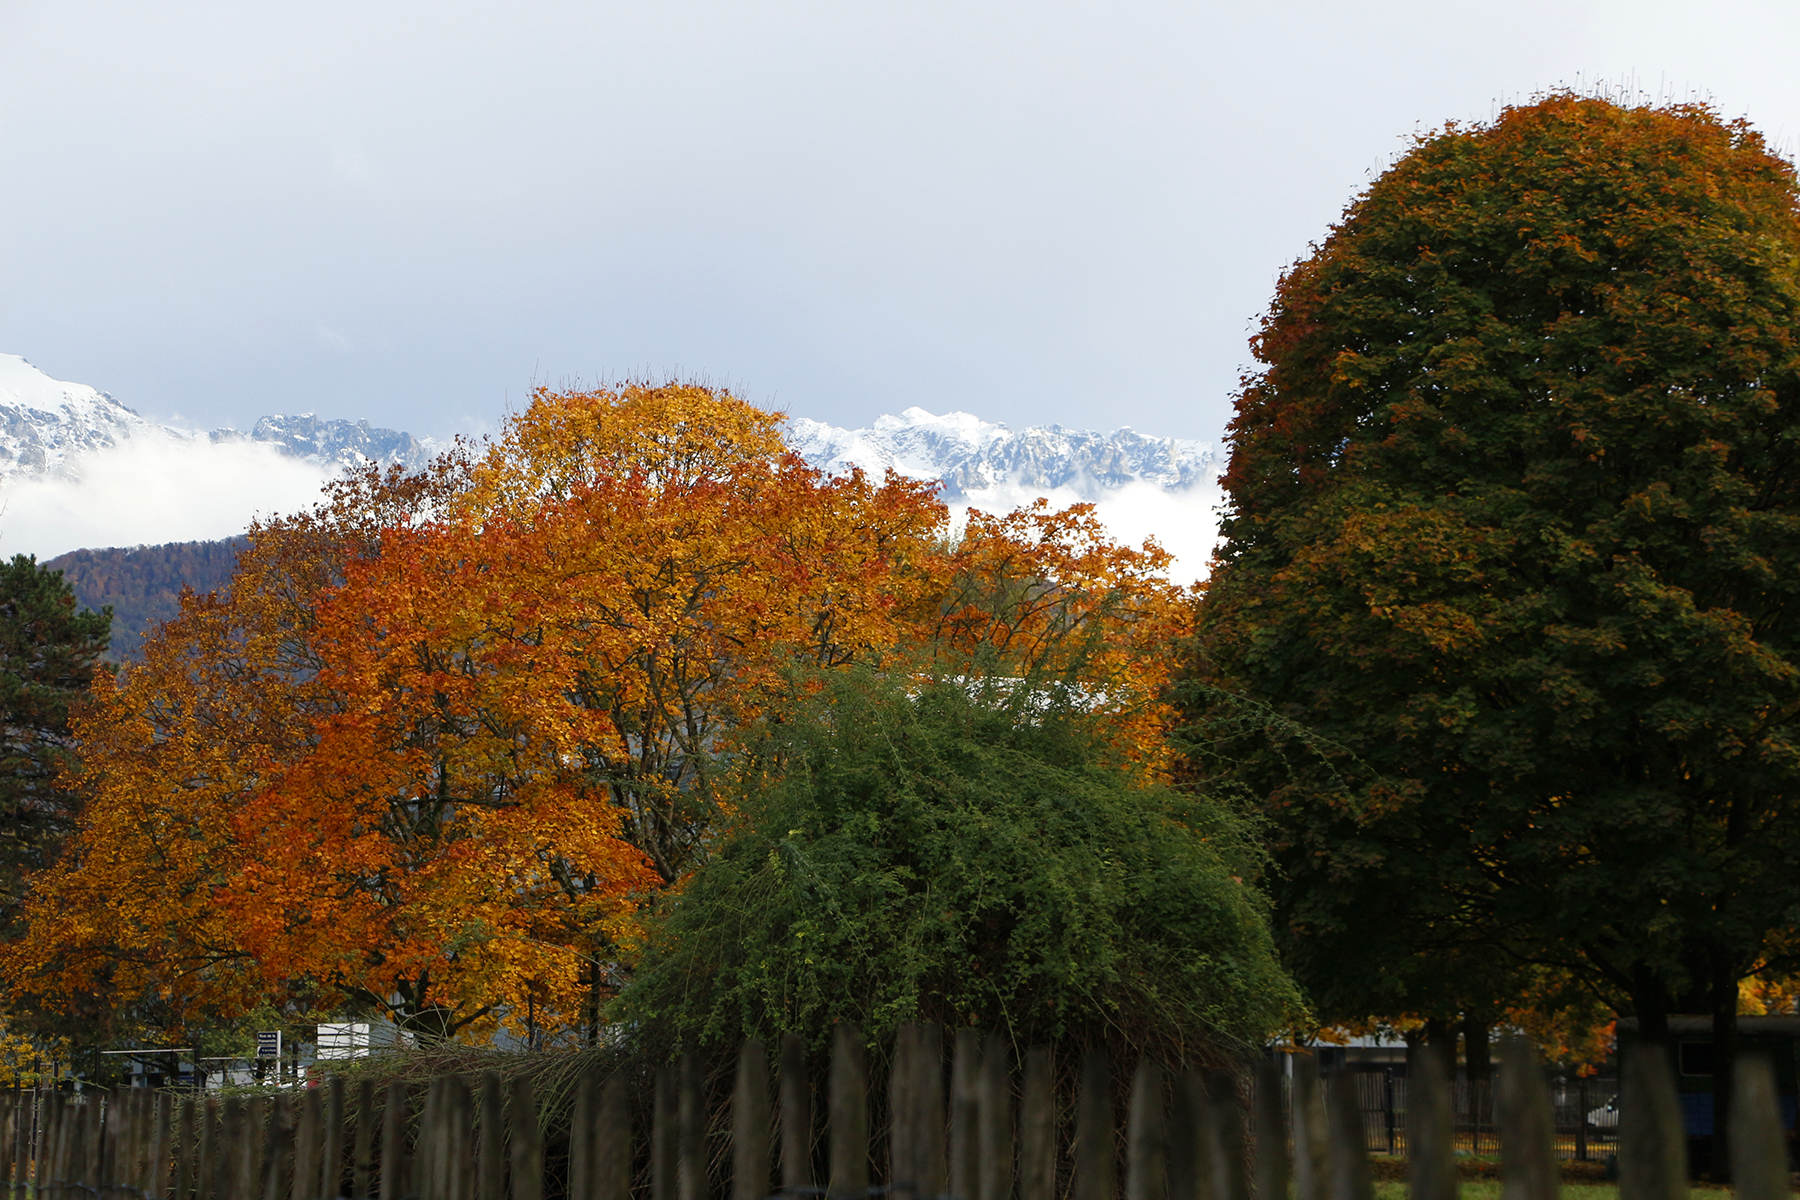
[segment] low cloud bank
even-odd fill
[[[64,476],[17,479],[0,490],[0,555],[35,554],[41,561],[72,550],[226,538],[242,533],[253,517],[296,512],[313,504],[339,467],[285,455],[267,443],[201,441],[174,438],[134,440],[72,459]],[[1218,489],[1169,490],[1141,480],[1102,494],[1095,507],[1114,538],[1136,546],[1151,536],[1176,557],[1169,571],[1175,582],[1186,584],[1204,578],[1218,531]],[[1050,490],[1003,484],[968,493],[967,502],[952,507],[959,525],[970,506],[993,512],[1008,512],[1044,494],[1057,509],[1083,500],[1069,488]]]
[[[337,474],[338,467],[286,456],[269,444],[198,441],[172,437],[139,439],[80,455],[66,464],[64,477],[18,478],[0,490],[0,555],[35,554],[41,561],[72,550],[226,538],[242,533],[255,516],[270,516],[304,509],[318,499],[322,485]]]

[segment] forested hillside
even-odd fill
[[[62,555],[44,564],[62,571],[72,586],[79,605],[94,609],[111,604],[114,614],[108,657],[119,662],[139,657],[142,634],[177,614],[182,587],[189,586],[204,593],[225,585],[235,568],[239,551],[249,542],[244,536],[218,541],[199,541],[127,548],[83,549]]]

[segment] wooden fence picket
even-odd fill
[[[1362,1122],[1361,1108],[1354,1077],[1349,1073],[1339,1073],[1327,1090],[1328,1122],[1328,1192],[1330,1200],[1372,1200],[1373,1188]]]
[[[510,1171],[512,1200],[542,1200],[542,1182],[544,1159],[544,1146],[533,1084],[529,1076],[521,1075],[513,1081],[509,1119],[510,1143]]]
[[[868,1191],[869,1146],[867,1062],[860,1032],[854,1025],[840,1021],[833,1029],[833,1054],[830,1068],[829,1123],[829,1161],[828,1194],[833,1197],[860,1197]]]
[[[1553,1149],[1554,1122],[1542,1069],[1530,1042],[1516,1035],[1503,1044],[1501,1059],[1501,1092],[1498,1104],[1502,1144],[1502,1200],[1556,1200],[1559,1193],[1559,1177]]]
[[[294,1137],[293,1180],[293,1200],[320,1200],[322,1194],[316,1190],[321,1172],[322,1147],[324,1119],[322,1098],[318,1089],[304,1089],[300,1097],[299,1114]]]
[[[1109,1062],[1103,1051],[1094,1050],[1084,1054],[1077,1104],[1074,1144],[1074,1200],[1115,1200],[1114,1172],[1113,1104]]]
[[[678,1200],[705,1200],[708,1165],[706,1147],[707,1114],[703,1091],[702,1068],[698,1054],[690,1052],[682,1057],[678,1069],[679,1076],[677,1154],[677,1186]]]
[[[1211,1169],[1213,1200],[1250,1200],[1246,1170],[1246,1148],[1243,1104],[1236,1075],[1217,1071],[1208,1078],[1204,1110],[1206,1135],[1203,1144]]]
[[[375,1090],[373,1080],[363,1079],[358,1084],[355,1127],[352,1139],[351,1190],[352,1200],[374,1200],[376,1176],[375,1155],[376,1149]]]
[[[1619,1200],[1685,1200],[1688,1190],[1686,1139],[1668,1054],[1663,1048],[1651,1045],[1632,1046],[1626,1055],[1619,1126]]]
[[[1054,1200],[1056,1179],[1056,1122],[1054,1084],[1054,1060],[1048,1047],[1036,1047],[1026,1052],[1021,1083],[1019,1177],[1019,1200]],[[942,1191],[941,1183],[927,1196],[934,1196]],[[937,1125],[940,1140],[943,1126],[940,1120]]]
[[[764,1045],[756,1039],[747,1039],[740,1048],[737,1062],[732,1106],[733,1200],[761,1200],[768,1195],[771,1175],[771,1144],[772,1122],[768,1061]]]
[[[1425,1046],[1418,1070],[1407,1078],[1407,1137],[1408,1165],[1411,1200],[1456,1200],[1457,1188],[1454,1136],[1454,1116],[1448,1077],[1450,1069],[1441,1046]]]
[[[787,1034],[783,1037],[779,1084],[780,1092],[782,1187],[790,1196],[802,1194],[813,1185],[811,1090],[808,1077],[804,1041],[797,1034]]]
[[[976,1030],[965,1028],[956,1031],[952,1051],[950,1094],[948,1188],[950,1193],[965,1200],[973,1200],[979,1185],[977,1138],[979,1119],[978,1079],[980,1068],[980,1035]]]
[[[983,1044],[977,1091],[978,1200],[1011,1200],[1014,1177],[1014,1117],[1012,1103],[1012,1070],[1010,1044],[1002,1034],[989,1034]]]
[[[761,1042],[740,1046],[726,1113],[693,1052],[654,1073],[647,1146],[634,1143],[629,1071],[593,1064],[577,1072],[568,1091],[539,1091],[532,1075],[438,1075],[419,1090],[358,1080],[354,1112],[347,1112],[345,1079],[330,1075],[311,1087],[217,1098],[140,1090],[0,1092],[0,1200],[546,1200],[713,1200],[722,1184],[732,1200],[770,1200],[778,1146],[782,1200],[1057,1200],[1066,1186],[1068,1200],[1286,1200],[1373,1200],[1364,1104],[1369,1076],[1343,1070],[1322,1081],[1312,1056],[1260,1062],[1252,1071],[1166,1074],[1149,1059],[1132,1064],[1124,1128],[1116,1128],[1119,1079],[1102,1052],[1083,1055],[1070,1118],[1059,1116],[1055,1063],[1047,1047],[1025,1049],[1016,1071],[1009,1039],[959,1028],[947,1055],[943,1028],[917,1022],[898,1029],[888,1057],[883,1130],[872,1130],[868,1045],[855,1025],[837,1024],[824,1071],[826,1122],[815,1131],[813,1086],[801,1040],[784,1037],[777,1076]],[[1639,1047],[1628,1052],[1618,1143],[1621,1200],[1687,1200],[1686,1137],[1667,1053]],[[1531,1045],[1515,1038],[1503,1046],[1496,1095],[1504,1200],[1556,1200],[1560,1189],[1550,1088]],[[1788,1139],[1768,1063],[1749,1055],[1738,1061],[1732,1113],[1731,1164],[1740,1200],[1789,1200]],[[1457,1100],[1441,1050],[1428,1047],[1404,1093],[1410,1200],[1455,1200]],[[814,1186],[815,1132],[829,1166],[825,1187]],[[642,1193],[634,1189],[635,1164],[649,1161]],[[1585,1120],[1590,1092],[1579,1088],[1573,1105]],[[1396,1141],[1389,1096],[1385,1139]],[[876,1160],[886,1164],[886,1180],[870,1178]]]
[[[675,1194],[678,1165],[678,1107],[676,1070],[666,1065],[655,1072],[650,1154],[651,1158],[651,1200],[676,1200]]]
[[[1182,1073],[1174,1082],[1167,1124],[1166,1178],[1170,1200],[1210,1200],[1212,1190],[1211,1169],[1206,1153],[1206,1100],[1203,1079],[1199,1072],[1191,1070]]]
[[[920,1195],[922,1170],[920,1145],[924,1122],[917,1096],[922,1074],[919,1059],[919,1027],[912,1023],[904,1023],[897,1029],[889,1075],[888,1109],[889,1115],[889,1194],[915,1200]],[[761,1200],[748,1194],[734,1193],[734,1200]]]
[[[334,1074],[328,1077],[325,1083],[325,1097],[319,1148],[320,1164],[316,1188],[310,1188],[310,1195],[316,1200],[334,1200],[342,1195],[345,1139],[345,1084],[342,1077]]]
[[[1788,1200],[1790,1194],[1786,1138],[1782,1126],[1773,1071],[1767,1058],[1747,1054],[1736,1060],[1729,1143],[1732,1162],[1732,1181],[1737,1200]]]
[[[1254,1154],[1253,1159],[1254,1193],[1258,1200],[1284,1199],[1289,1196],[1291,1175],[1287,1133],[1287,1121],[1283,1098],[1282,1077],[1276,1062],[1266,1061],[1259,1064],[1254,1076],[1253,1109]]]
[[[1166,1200],[1168,1145],[1163,1096],[1163,1073],[1154,1063],[1146,1060],[1139,1063],[1134,1074],[1128,1117],[1125,1200]]]
[[[476,1200],[505,1200],[506,1172],[505,1118],[504,1109],[504,1084],[498,1072],[490,1069],[482,1074],[479,1091],[479,1127],[476,1171],[477,1177]]]
[[[615,1075],[603,1085],[600,1097],[598,1142],[594,1156],[596,1175],[595,1200],[629,1200],[631,1185],[632,1151],[632,1128],[624,1078],[620,1075]]]

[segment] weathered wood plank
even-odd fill
[[[1421,1049],[1420,1069],[1409,1074],[1407,1081],[1407,1133],[1408,1167],[1411,1200],[1457,1200],[1457,1187],[1454,1136],[1454,1118],[1449,1083],[1450,1066],[1445,1061],[1445,1046],[1426,1046]]]
[[[299,1100],[299,1113],[294,1140],[293,1200],[325,1200],[319,1189],[324,1118],[323,1098],[317,1088],[302,1089]]]
[[[798,1035],[788,1034],[783,1036],[780,1081],[782,1177],[783,1187],[792,1191],[811,1187],[813,1183],[812,1156],[813,1127],[810,1084],[806,1063],[805,1044]]]
[[[1621,1088],[1621,1108],[1619,1124],[1619,1200],[1685,1200],[1688,1192],[1686,1141],[1667,1050],[1661,1046],[1639,1045],[1628,1048]]]
[[[1014,1117],[1012,1105],[1010,1044],[1002,1034],[989,1034],[984,1041],[978,1086],[978,1200],[1011,1200],[1014,1172]]]
[[[829,1119],[830,1172],[827,1191],[833,1197],[857,1197],[866,1192],[869,1185],[869,1160],[868,1077],[866,1055],[861,1033],[852,1023],[840,1022],[833,1027],[833,1049],[830,1072]]]
[[[679,1067],[678,1131],[678,1200],[706,1200],[707,1182],[707,1162],[706,1141],[707,1115],[702,1084],[702,1066],[697,1054],[690,1052],[682,1056]]]
[[[768,1195],[771,1179],[771,1144],[772,1122],[768,1060],[765,1048],[759,1040],[747,1039],[739,1049],[732,1105],[732,1141],[733,1157],[732,1190],[733,1200],[763,1200]]]
[[[511,1200],[542,1200],[544,1163],[544,1145],[533,1085],[530,1075],[521,1074],[513,1081],[509,1116],[510,1136]]]
[[[624,1076],[616,1075],[605,1083],[601,1091],[598,1118],[598,1140],[595,1152],[596,1176],[595,1200],[629,1200],[631,1191],[632,1153],[632,1130]]]
[[[382,1109],[379,1175],[379,1200],[403,1200],[411,1192],[407,1142],[407,1129],[410,1106],[407,1084],[396,1079],[388,1084]]]
[[[344,1168],[345,1083],[341,1076],[334,1074],[326,1079],[320,1146],[320,1170],[316,1195],[321,1200],[335,1200],[342,1195]]]
[[[1554,1152],[1554,1121],[1544,1075],[1534,1047],[1523,1037],[1509,1037],[1502,1047],[1500,1080],[1499,1114],[1502,1148],[1502,1200],[1556,1200],[1560,1192],[1560,1175]]]
[[[1735,1064],[1734,1090],[1729,1143],[1732,1162],[1732,1181],[1737,1200],[1790,1200],[1787,1146],[1779,1108],[1773,1071],[1767,1058],[1752,1054],[1739,1056]]]
[[[1265,1061],[1258,1066],[1254,1081],[1254,1133],[1255,1143],[1253,1163],[1254,1187],[1257,1200],[1288,1200],[1291,1176],[1287,1134],[1286,1106],[1284,1100],[1283,1080],[1278,1063]]]
[[[1327,1200],[1329,1192],[1329,1121],[1317,1057],[1312,1054],[1299,1054],[1293,1058],[1292,1095],[1290,1118],[1294,1151],[1294,1200]]]
[[[1090,1051],[1084,1055],[1077,1104],[1074,1146],[1074,1200],[1115,1200],[1115,1155],[1113,1133],[1113,1103],[1109,1062],[1103,1051]]]
[[[479,1127],[477,1159],[477,1200],[506,1200],[506,1141],[504,1084],[497,1070],[489,1069],[482,1074],[479,1096]]]
[[[1154,1063],[1147,1060],[1139,1062],[1134,1075],[1127,1123],[1126,1200],[1167,1200],[1168,1138],[1163,1095],[1164,1088],[1163,1073]]]
[[[1054,1061],[1049,1047],[1034,1047],[1026,1053],[1021,1089],[1020,1128],[1019,1200],[1054,1200],[1056,1176],[1056,1144],[1054,1080]]]
[[[1373,1186],[1364,1137],[1360,1104],[1354,1074],[1342,1071],[1332,1079],[1328,1090],[1329,1124],[1328,1151],[1329,1177],[1329,1200],[1373,1200]]]
[[[677,1075],[674,1067],[662,1067],[655,1074],[653,1098],[653,1120],[651,1134],[651,1200],[676,1200],[678,1161],[678,1116]]]
[[[980,1035],[975,1029],[958,1029],[953,1042],[949,1123],[949,1193],[960,1200],[977,1200],[979,1177],[977,1134],[979,1118],[978,1080],[980,1057]]]

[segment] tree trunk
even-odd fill
[[[1713,1122],[1710,1174],[1714,1182],[1730,1182],[1731,1162],[1729,1144],[1731,1106],[1738,1042],[1738,982],[1736,973],[1724,954],[1714,951],[1712,958],[1712,1014]]]
[[[1633,967],[1630,993],[1634,1015],[1638,1022],[1638,1033],[1641,1040],[1662,1047],[1666,1053],[1669,1043],[1669,999],[1667,990],[1663,983],[1648,966],[1640,963]]]
[[[1462,1024],[1466,1070],[1466,1077],[1472,1082],[1489,1080],[1491,1076],[1491,1051],[1490,1028],[1488,1021],[1477,1014],[1469,1013],[1464,1016]]]
[[[1415,1078],[1424,1068],[1425,1058],[1423,1051],[1426,1044],[1425,1030],[1415,1027],[1404,1031],[1403,1035],[1406,1048],[1405,1060],[1408,1079]]]
[[[1423,1027],[1424,1044],[1438,1054],[1444,1055],[1446,1046],[1451,1046],[1449,1057],[1454,1061],[1453,1036],[1450,1023],[1447,1019],[1434,1017],[1426,1020]]]

